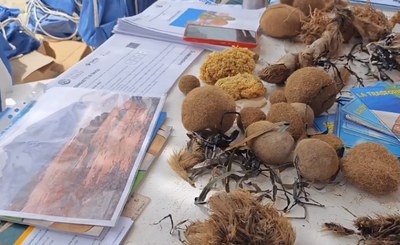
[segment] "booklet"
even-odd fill
[[[189,45],[194,45],[183,40],[183,36],[185,29],[186,23],[195,23],[200,25],[215,26],[238,29],[249,30],[257,32],[259,24],[259,20],[266,8],[252,10],[254,9],[244,9],[240,6],[228,5],[206,5],[201,3],[168,1],[162,0],[157,1],[140,14],[133,16],[120,19],[114,28],[114,32],[117,33],[160,40],[171,42],[182,43]],[[213,50],[218,50],[225,49],[226,47],[214,45],[196,45],[197,46]]]
[[[400,87],[396,86],[392,87],[378,86],[372,86],[374,87],[354,88],[352,90],[356,97],[360,99],[366,106],[400,141]]]
[[[105,226],[114,226],[125,204],[138,169],[146,151],[150,138],[164,102],[164,97],[143,97],[105,91],[76,88],[52,88],[39,98],[31,110],[0,137],[0,191],[4,194],[0,201],[0,215],[57,222]]]

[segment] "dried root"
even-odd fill
[[[209,200],[209,205],[212,212],[210,217],[206,220],[202,222],[199,221],[195,222],[188,227],[185,233],[187,244],[192,245],[211,245],[238,244],[261,245],[265,244],[274,245],[278,245],[282,244],[289,245],[294,244],[295,240],[295,233],[288,219],[286,218],[270,204],[264,205],[259,202],[256,197],[245,191],[240,190],[229,193],[219,193],[213,196]]]
[[[270,65],[266,67],[259,73],[259,77],[263,80],[269,83],[278,84],[283,84],[286,80],[298,67],[298,54],[288,53],[280,59],[274,64]]]
[[[392,28],[393,29],[396,24],[400,24],[400,11],[396,11],[398,12],[393,16],[392,17],[390,20]]]
[[[340,31],[340,20],[334,19],[327,27],[325,31],[323,32],[321,37],[313,42],[312,44],[307,46],[303,51],[299,53],[299,62],[301,67],[313,66],[315,61],[316,60],[321,57],[328,57],[326,58],[334,57],[337,55],[341,47],[343,40],[342,35]]]
[[[192,168],[197,164],[204,161],[204,151],[203,146],[195,141],[192,141],[192,144],[186,148],[172,154],[172,155],[168,160],[170,167],[182,178],[194,187],[195,183],[189,177],[188,170]]]
[[[308,45],[312,43],[316,40],[321,37],[322,34],[325,30],[327,25],[331,22],[331,17],[330,19],[329,14],[318,9],[315,9],[308,19],[304,22],[301,29],[300,38],[302,41]]]
[[[365,240],[366,244],[386,244],[391,245],[400,244],[400,214],[395,214],[397,215],[377,216],[376,218],[366,217],[362,217],[358,218],[354,221],[354,225],[357,229],[357,231],[350,229],[344,227],[339,224],[331,223],[324,223],[324,230],[332,232],[340,236],[357,235],[361,237]]]

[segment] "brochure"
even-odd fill
[[[0,139],[0,191],[4,194],[0,201],[0,215],[57,222],[105,226],[114,226],[125,204],[141,161],[145,155],[146,149],[164,101],[164,97],[143,97],[105,91],[76,88],[52,88],[42,95],[29,112],[2,135]]]
[[[144,11],[137,15],[120,19],[114,29],[114,32],[117,33],[166,41],[170,42],[183,43],[190,45],[191,43],[183,41],[183,36],[186,24],[190,22],[202,25],[213,26],[219,26],[229,28],[257,31],[259,24],[259,20],[265,9],[265,8],[253,10],[251,9],[244,9],[240,6],[228,5],[206,5],[201,3],[187,2],[183,4],[181,2],[160,0],[154,3]],[[212,50],[218,50],[225,49],[226,47],[214,45],[195,45],[200,47]]]
[[[356,97],[360,99],[366,106],[400,141],[400,87],[392,87],[390,88],[382,86],[373,86],[375,87],[353,88],[352,91]]]

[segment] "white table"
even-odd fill
[[[202,220],[207,218],[207,210],[194,205],[194,198],[199,195],[206,182],[197,183],[197,187],[193,188],[176,174],[169,166],[167,162],[168,157],[175,151],[184,147],[187,141],[186,132],[181,123],[181,106],[184,96],[175,85],[169,94],[164,109],[167,113],[167,118],[166,124],[173,126],[174,130],[162,154],[152,166],[138,192],[151,198],[151,202],[135,223],[127,237],[124,244],[158,244],[181,244],[176,233],[170,236],[169,232],[171,227],[168,218],[157,225],[152,225],[170,213],[175,223],[188,219],[194,221],[198,219]],[[344,185],[328,186],[321,191],[310,189],[311,197],[326,206],[325,208],[314,207],[308,206],[308,219],[293,219],[292,222],[297,234],[296,244],[315,244],[334,245],[357,244],[358,239],[355,237],[339,238],[321,231],[323,222],[337,222],[352,229],[353,214],[357,216],[364,216],[376,213],[382,214],[389,213],[395,213],[400,211],[400,191],[388,196],[377,198],[355,188],[349,184]],[[278,41],[270,38],[263,37],[260,55],[265,61],[272,62],[277,60],[284,51],[289,51],[295,48],[289,41]],[[205,53],[184,73],[198,75],[200,66],[205,60],[207,53]],[[273,90],[274,86],[268,85],[269,91]]]

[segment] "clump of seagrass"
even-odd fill
[[[400,183],[400,167],[399,160],[388,150],[382,145],[375,143],[362,143],[349,150],[348,154],[344,157],[343,157],[341,162],[343,175],[354,185],[374,195],[383,195],[397,191]]]
[[[238,190],[230,193],[218,193],[209,198],[209,204],[211,211],[210,217],[203,222],[197,221],[188,226],[185,233],[187,244],[192,245],[210,245],[237,244],[260,245],[268,244],[271,245],[279,245],[283,244],[288,245],[294,244],[296,238],[295,232],[288,219],[283,216],[272,204],[263,204],[253,195],[248,192],[242,190]]]
[[[286,80],[298,67],[298,54],[296,53],[287,53],[275,63],[271,65],[269,65],[260,71],[258,75],[263,80],[269,83],[278,84],[283,84]]]
[[[194,140],[189,142],[188,146],[185,148],[173,153],[168,160],[170,167],[182,178],[194,187],[196,185],[193,181],[189,176],[188,170],[192,169],[196,165],[201,162],[205,160],[204,152],[204,148],[201,142]]]
[[[305,20],[301,28],[300,38],[304,43],[309,45],[319,38],[320,38],[322,34],[325,30],[327,25],[331,22],[331,18],[328,13],[324,12],[320,9],[316,9],[311,13],[310,17]]]
[[[201,65],[200,72],[200,79],[209,84],[215,84],[219,79],[227,77],[234,76],[241,73],[248,73],[252,74],[255,69],[256,64],[255,59],[256,54],[250,50],[246,48],[233,47],[219,52],[214,52],[209,54],[205,62]]]
[[[380,244],[391,245],[400,244],[400,214],[395,214],[393,215],[380,215],[374,218],[372,217],[359,217],[354,221],[354,225],[357,229],[357,231],[345,227],[339,224],[335,223],[324,223],[323,227],[325,231],[330,231],[337,235],[342,236],[356,235],[360,237],[364,242],[364,244],[375,245]]]

